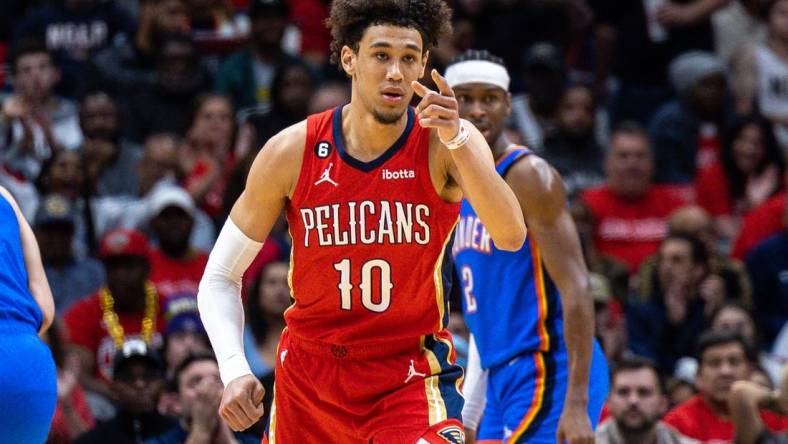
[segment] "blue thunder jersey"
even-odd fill
[[[560,299],[557,289],[544,268],[538,247],[529,232],[522,248],[514,253],[496,248],[489,233],[467,200],[463,200],[452,249],[456,270],[461,281],[462,304],[466,324],[473,335],[479,352],[482,368],[487,369],[506,362],[523,353],[552,351],[556,347],[562,332]],[[496,170],[503,178],[515,162],[533,153],[523,147],[513,146],[497,161]]]
[[[28,283],[28,277],[24,260],[20,235],[20,229],[14,209],[4,197],[0,195],[0,323],[5,330],[14,329],[18,332],[21,327],[29,327],[33,333],[37,331],[42,319],[42,315],[29,290]]]

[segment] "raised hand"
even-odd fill
[[[431,75],[436,85],[438,86],[439,92],[432,91],[428,88],[417,81],[412,81],[412,85],[414,92],[422,98],[416,109],[420,121],[421,127],[433,128],[437,129],[441,141],[449,141],[457,135],[460,129],[460,121],[458,109],[458,104],[453,91],[444,77],[439,74],[437,70],[433,69]]]

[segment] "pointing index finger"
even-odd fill
[[[423,98],[425,96],[430,92],[430,89],[425,86],[418,81],[416,80],[415,80],[411,82],[411,85],[415,93],[419,96]]]
[[[449,85],[446,79],[435,69],[433,69],[431,74],[433,79],[435,83],[438,87],[441,94],[442,95],[450,97],[454,97],[454,93],[452,88]]]

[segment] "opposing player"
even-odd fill
[[[452,90],[435,70],[431,75],[441,91],[431,91],[416,81],[423,75],[430,48],[449,30],[450,11],[442,0],[334,0],[330,15],[333,57],[352,80],[351,103],[313,116],[273,137],[260,152],[251,169],[245,191],[234,206],[212,252],[198,293],[201,315],[218,358],[225,388],[220,409],[221,415],[235,431],[246,428],[261,416],[263,389],[250,371],[243,354],[240,279],[281,210],[285,209],[293,240],[290,281],[294,304],[285,314],[287,326],[279,345],[274,398],[266,438],[269,443],[463,443],[460,393],[461,369],[455,365],[452,340],[445,328],[448,317],[443,285],[451,270],[447,248],[463,195],[472,203],[500,248],[519,250],[526,235],[523,216],[513,192],[495,171],[492,154],[483,137],[471,124],[460,120]],[[423,97],[417,109],[408,107],[414,91]]]
[[[2,435],[0,441],[24,444],[38,444],[45,441],[55,409],[57,393],[55,364],[49,349],[37,335],[48,329],[54,317],[55,308],[52,295],[41,260],[38,246],[32,230],[23,217],[21,211],[11,195],[5,188],[0,187],[0,357],[0,428]]]
[[[490,235],[487,223],[467,201],[463,202],[452,251],[460,279],[465,319],[473,338],[466,380],[466,405],[463,415],[467,430],[475,431],[477,442],[536,443],[593,443],[592,426],[598,418],[607,392],[608,378],[605,359],[594,339],[594,321],[588,276],[575,227],[566,206],[566,196],[561,177],[544,161],[523,147],[511,144],[504,133],[505,120],[510,111],[509,76],[501,61],[485,51],[468,51],[446,69],[446,79],[455,92],[462,117],[474,123],[491,146],[497,170],[517,196],[528,228],[528,236],[522,248],[515,252],[503,251]]]

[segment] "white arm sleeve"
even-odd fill
[[[474,336],[470,334],[469,341],[469,349],[465,381],[464,386],[465,402],[462,413],[463,422],[466,428],[474,430],[478,430],[478,426],[483,413],[486,400],[486,391],[488,371],[482,369],[480,363],[480,357],[475,342]]]
[[[244,354],[243,341],[244,316],[241,298],[241,284],[243,274],[261,249],[263,244],[248,238],[229,217],[222,229],[210,254],[198,291],[198,306],[201,318],[209,337],[218,361],[221,378],[225,386],[231,381],[241,376],[252,373]]]

